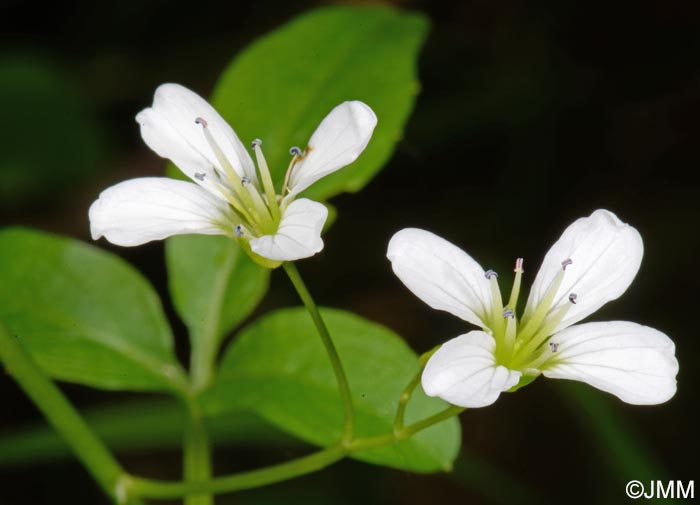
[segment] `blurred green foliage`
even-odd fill
[[[104,157],[105,139],[84,93],[74,79],[63,70],[41,59],[21,56],[0,55],[0,103],[5,125],[0,136],[0,173],[2,177],[0,188],[0,209],[11,209],[41,199],[52,202],[61,196],[65,190],[84,178],[101,170],[101,162]]]

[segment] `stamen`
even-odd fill
[[[503,312],[503,316],[506,321],[505,333],[501,349],[497,349],[499,360],[499,362],[508,362],[511,360],[517,331],[517,322],[515,316],[515,312],[511,309],[505,309]]]
[[[259,220],[265,234],[275,232],[277,227],[271,216],[269,209],[255,185],[250,183],[250,179],[248,179],[246,183],[243,184],[245,190],[247,190],[251,198],[256,209]]]
[[[269,168],[261,148],[262,140],[258,139],[255,139],[252,144],[253,149],[255,153],[258,167],[258,170],[267,200],[267,204],[270,210],[273,221],[278,222],[281,218],[281,214],[274,186]]]
[[[568,298],[569,300],[572,304],[576,304],[577,302],[576,303],[577,298],[577,294],[573,293],[571,293]]]
[[[500,291],[497,279],[499,275],[493,270],[490,269],[485,272],[485,276],[490,282],[492,298],[492,312],[491,316],[492,328],[495,337],[497,341],[503,336],[504,323],[503,316],[503,305]]]
[[[241,178],[241,182],[243,186],[245,186],[252,183],[251,179],[247,176],[244,176]]]
[[[543,348],[539,355],[529,362],[521,364],[520,366],[523,369],[538,369],[558,351],[559,344],[551,342],[549,345],[550,349]]]
[[[247,190],[243,188],[240,175],[235,170],[229,161],[209,130],[207,121],[198,116],[194,121],[203,127],[203,133],[206,140],[224,172],[224,174],[232,187],[235,193],[242,201],[249,214],[255,215],[254,204]]]
[[[200,181],[204,181],[205,179],[206,174],[204,173],[195,173],[194,175],[195,179],[196,179]]]
[[[528,314],[527,309],[523,318],[526,322],[520,335],[521,339],[526,340],[536,332],[549,312],[553,301],[562,283],[566,267],[572,263],[572,259],[568,259],[562,262],[562,270],[558,272],[545,293],[540,302],[534,309],[533,314]]]
[[[302,156],[302,152],[297,146],[290,148],[289,152],[293,155],[286,172],[282,188],[281,196],[285,197],[284,196],[288,189],[288,185],[294,165],[295,166],[296,161]]]
[[[239,224],[234,227],[234,232],[235,236],[239,238],[243,237],[244,233],[244,228],[243,226]]]
[[[574,302],[573,302],[569,296],[570,303],[566,304],[558,309],[546,322],[524,347],[519,351],[519,355],[525,357],[529,356],[532,353],[549,337],[564,318]]]

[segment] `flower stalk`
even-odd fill
[[[349,444],[352,440],[354,432],[355,416],[351,392],[343,366],[330,334],[312,297],[305,285],[294,263],[287,262],[282,264],[290,280],[311,317],[318,331],[334,371],[340,394],[344,412],[344,426],[341,441],[343,445]]]

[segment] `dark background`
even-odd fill
[[[362,192],[333,199],[340,216],[326,236],[324,253],[299,265],[311,290],[322,304],[353,310],[400,332],[419,353],[464,331],[463,323],[450,315],[433,311],[410,294],[392,274],[384,254],[389,236],[407,225],[427,228],[463,247],[486,268],[507,272],[516,257],[523,256],[531,280],[544,254],[568,223],[599,208],[609,208],[640,231],[646,248],[642,268],[629,292],[590,318],[633,320],[662,330],[675,339],[680,366],[678,394],[667,405],[635,408],[599,392],[624,431],[640,441],[642,451],[666,472],[657,478],[698,479],[697,402],[699,371],[694,361],[700,352],[697,330],[700,133],[700,10],[695,2],[496,1],[452,2],[405,1],[394,4],[425,12],[434,23],[419,63],[422,90],[406,132],[391,162]],[[31,2],[5,1],[1,11],[0,106],[2,117],[0,211],[2,224],[19,223],[89,240],[87,209],[100,190],[127,177],[161,173],[164,163],[142,143],[133,116],[150,103],[153,91],[163,81],[179,82],[206,96],[230,58],[251,40],[320,2],[128,3],[80,1],[43,7]],[[614,471],[608,442],[594,428],[599,415],[560,384],[543,379],[513,395],[504,395],[494,406],[462,414],[464,454],[452,475],[420,476],[347,461],[321,473],[265,489],[217,498],[217,503],[558,503],[625,503],[624,480]],[[73,461],[24,468],[0,468],[0,504],[107,503],[83,469]],[[7,376],[0,378],[0,429],[17,428],[39,418],[34,408]],[[162,243],[121,250],[101,242],[132,262],[166,295]],[[221,450],[215,464],[223,471],[287,459],[295,449]],[[128,469],[163,478],[178,476],[178,453],[167,451],[155,455],[123,457]],[[282,274],[274,272],[272,290],[258,312],[297,303]],[[80,407],[109,402],[114,395],[68,385],[65,389]],[[511,488],[485,491],[489,478],[480,474],[493,465],[515,480]],[[188,352],[182,326],[175,321],[181,353]],[[468,455],[483,461],[478,468],[469,467]]]

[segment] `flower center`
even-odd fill
[[[491,285],[492,309],[488,323],[496,342],[496,359],[499,364],[514,370],[538,372],[538,368],[558,351],[558,344],[552,342],[548,345],[543,345],[566,315],[572,305],[576,303],[577,295],[573,293],[569,294],[568,302],[558,308],[555,299],[565,275],[566,267],[573,263],[570,258],[562,262],[562,267],[550,284],[538,304],[533,307],[527,307],[521,318],[516,314],[523,273],[523,258],[517,258],[514,269],[515,277],[508,302],[504,307],[498,283],[498,274],[491,269],[484,273]]]
[[[229,203],[232,213],[232,232],[234,237],[242,239],[276,233],[283,212],[288,203],[283,198],[286,191],[289,177],[296,162],[302,155],[301,149],[295,147],[290,151],[292,157],[280,196],[276,192],[270,171],[261,147],[262,141],[256,138],[251,144],[256,157],[257,173],[248,175],[240,175],[243,171],[237,171],[212,134],[205,119],[198,117],[194,122],[202,127],[203,134],[207,142],[220,166],[214,166],[214,181],[203,173],[195,173],[194,177],[200,184],[211,192],[222,197]]]

